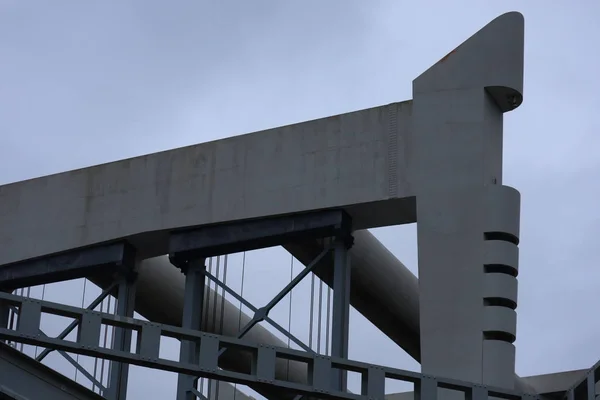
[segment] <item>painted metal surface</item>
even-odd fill
[[[169,232],[185,227],[331,208],[342,208],[351,215],[356,229],[418,221],[420,293],[419,336],[420,356],[424,372],[512,389],[514,382],[514,356],[516,284],[519,207],[518,192],[502,185],[502,114],[517,107],[522,102],[523,22],[519,13],[508,13],[496,19],[413,81],[413,100],[137,158],[0,187],[0,208],[9,211],[0,215],[0,243],[9,250],[0,254],[0,264],[117,239],[126,239],[136,247],[141,258],[167,253]],[[174,291],[148,281],[143,290]],[[300,368],[294,378],[302,382],[307,375]],[[34,313],[35,305],[24,304],[26,313]],[[169,293],[174,302],[183,294]],[[251,358],[236,363],[251,366]],[[165,273],[155,271],[150,281]],[[139,304],[153,314],[150,304]]]
[[[240,339],[204,333],[199,331],[147,322],[45,301],[30,299],[2,293],[0,299],[22,310],[22,317],[25,322],[15,330],[0,328],[0,338],[35,345],[58,348],[72,353],[107,359],[141,366],[254,386],[265,385],[293,393],[330,399],[381,400],[385,399],[385,378],[413,382],[424,399],[437,400],[437,388],[465,393],[475,400],[484,400],[489,396],[506,399],[535,399],[536,397],[500,388],[490,387],[444,378],[436,378],[414,372],[353,361],[344,358],[328,357],[302,351],[250,343]],[[67,316],[90,322],[82,325],[82,330],[76,341],[45,337],[38,334],[40,317],[42,309],[46,312]],[[102,324],[111,324],[139,334],[139,345],[135,353],[128,351],[104,348],[94,344]],[[181,340],[192,340],[198,343],[200,350],[198,363],[185,363],[159,358],[160,339],[163,335]],[[241,373],[218,368],[219,351],[222,347],[252,353],[253,367],[249,373]],[[331,376],[334,368],[363,374],[363,391],[359,394],[353,394],[333,388]],[[289,360],[306,365],[310,376],[306,382],[298,383],[275,378],[275,365],[278,360]]]

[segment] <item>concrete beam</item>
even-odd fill
[[[163,255],[167,250],[167,231],[184,227],[330,208],[344,207],[353,218],[353,225],[356,229],[415,222],[415,205],[408,172],[408,156],[412,151],[410,144],[412,103],[408,101],[364,110],[110,163],[6,185],[0,187],[0,247],[6,250],[0,253],[0,265],[126,237],[137,249],[141,258]]]

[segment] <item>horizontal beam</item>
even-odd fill
[[[415,222],[415,203],[405,154],[409,154],[412,101],[407,101],[363,110],[152,154],[6,185],[0,187],[0,265],[125,238],[137,248],[142,259],[168,253],[168,231],[190,227],[343,207],[352,216],[354,229]]]
[[[600,361],[596,362],[590,369],[586,371],[583,377],[579,378],[575,384],[567,390],[565,398],[577,400],[581,399],[592,400],[596,400],[596,388],[597,384],[600,380]]]
[[[290,215],[213,225],[170,233],[169,253],[175,258],[206,258],[281,245],[296,240],[304,238],[319,238],[343,235],[345,240],[351,245],[351,218],[344,210],[328,210],[308,213]]]
[[[525,394],[448,379],[425,376],[415,372],[385,367],[290,349],[261,345],[230,337],[219,336],[173,326],[164,325],[87,310],[60,304],[26,298],[0,292],[0,301],[20,308],[20,323],[17,330],[0,329],[0,339],[63,350],[68,352],[151,368],[258,387],[270,388],[319,398],[357,400],[385,400],[385,379],[391,379],[412,382],[426,400],[436,400],[438,387],[463,392],[474,400],[483,400],[491,396],[510,400],[536,398]],[[68,315],[80,319],[82,328],[76,342],[45,337],[38,334],[40,315],[42,311],[59,315]],[[159,358],[159,342],[163,336],[183,340],[195,341],[199,346],[200,355],[198,364],[190,364]],[[99,347],[100,330],[103,323],[138,332],[137,353]],[[253,354],[253,367],[248,374],[218,368],[219,351],[224,348]],[[305,364],[309,372],[309,382],[290,382],[275,379],[275,363],[281,359]],[[362,374],[362,394],[355,394],[333,390],[331,377],[334,369]]]
[[[88,277],[102,273],[110,273],[119,269],[132,266],[135,256],[135,250],[125,242],[104,244],[86,248],[73,250],[35,259],[0,266],[0,288],[11,289],[22,287],[28,287],[68,280]]]

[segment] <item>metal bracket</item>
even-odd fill
[[[570,388],[565,394],[564,399],[567,400],[596,400],[596,384],[600,379],[600,360],[596,364],[589,369],[585,377]]]
[[[78,249],[34,259],[17,262],[0,266],[0,288],[11,290],[22,287],[28,287],[68,280],[83,278],[104,273],[112,273],[133,264],[135,255],[135,249],[125,241],[116,243],[104,244],[92,247]]]
[[[336,236],[343,237],[349,248],[353,242],[350,229],[351,217],[344,210],[327,210],[316,212],[297,214],[199,227],[171,233],[169,247],[171,262],[181,268],[187,260],[235,253],[280,245],[306,237],[317,238]]]

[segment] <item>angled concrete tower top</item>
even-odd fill
[[[518,12],[509,12],[498,17],[453,50],[413,81],[413,93],[427,93],[439,91],[478,88],[485,88],[493,98],[500,109],[504,112],[510,111],[518,107],[523,102],[524,17]]]
[[[503,114],[518,107],[522,103],[524,31],[523,17],[518,13],[508,13],[497,18],[448,54],[413,81],[413,151],[411,162],[412,181],[417,200],[418,259],[419,263],[421,360],[423,373],[512,389],[514,384],[517,290],[520,195],[516,190],[502,185]]]

